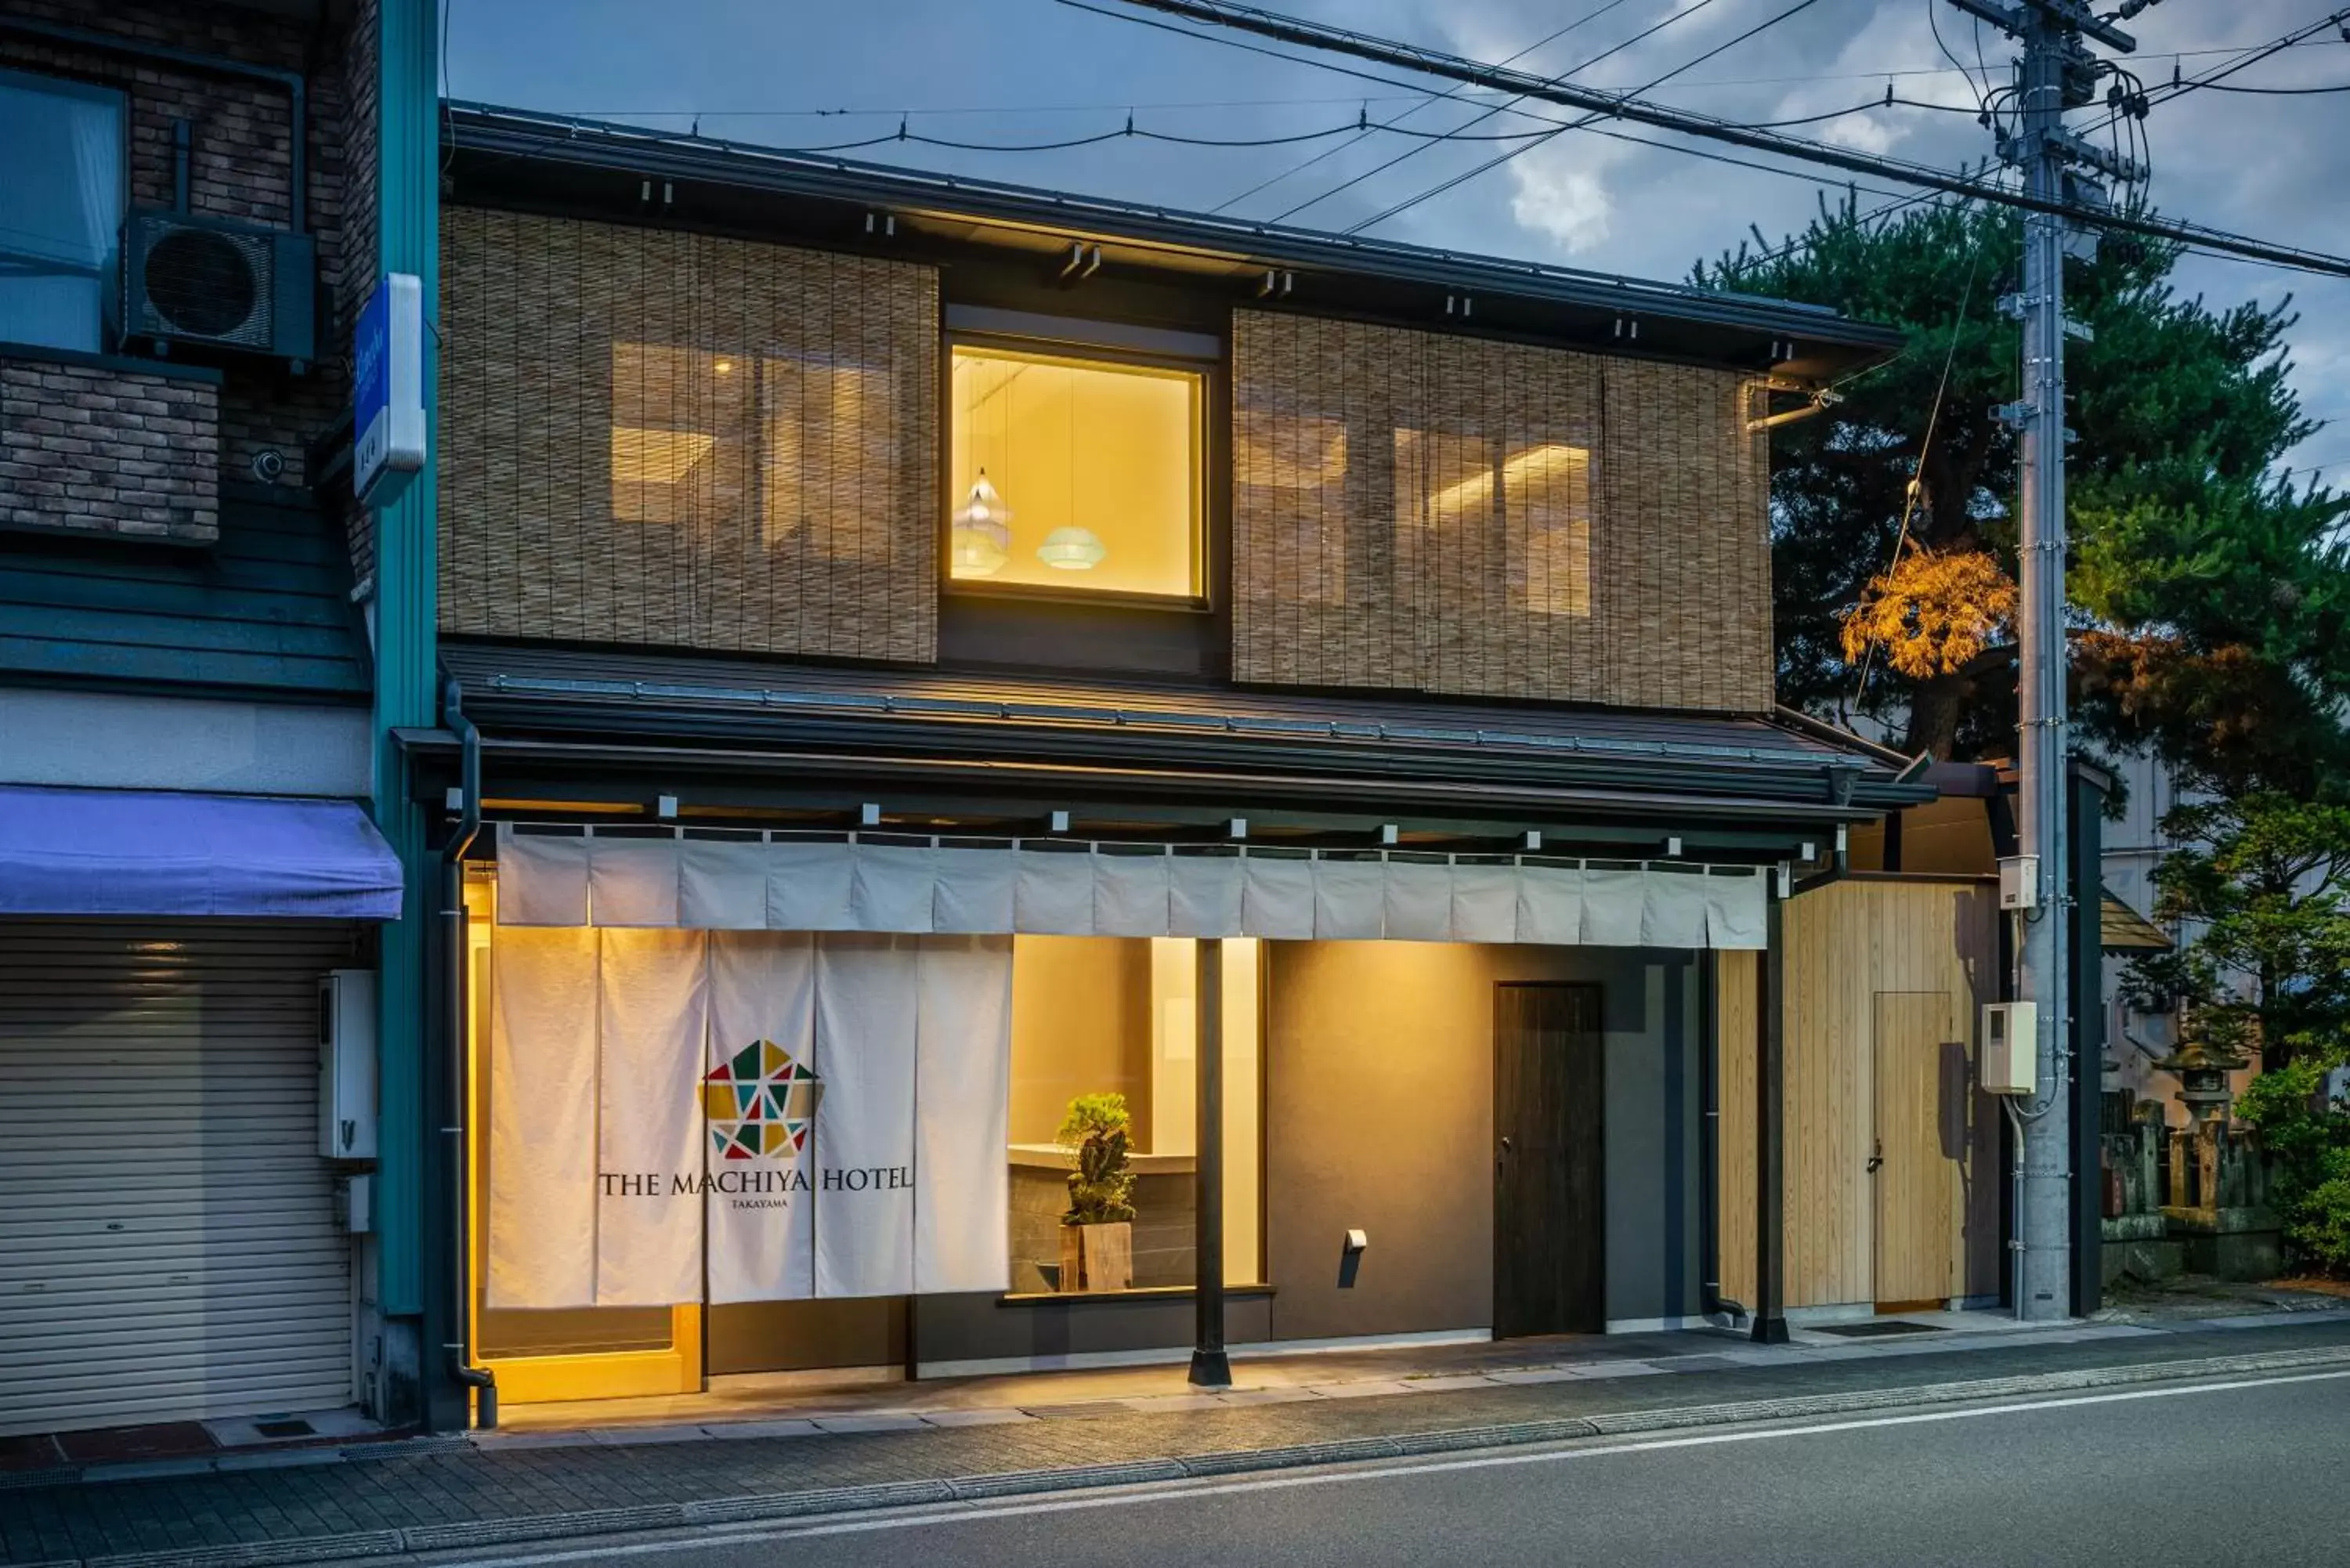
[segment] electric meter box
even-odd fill
[[[1992,1094],[2028,1096],[2036,1093],[2037,1003],[2031,1002],[1985,1003],[1981,1010],[1981,1073],[1982,1089]]]
[[[2000,858],[1998,862],[2000,887],[1999,907],[2002,910],[2032,910],[2038,903],[2039,857],[2035,856],[2017,856]]]
[[[378,1157],[378,1095],[375,972],[363,970],[336,970],[321,977],[318,983],[318,1127],[320,1156],[333,1160],[372,1161]]]

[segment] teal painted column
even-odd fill
[[[376,514],[373,803],[377,823],[406,867],[402,919],[382,931],[380,1001],[380,1151],[378,1179],[379,1300],[385,1315],[415,1319],[430,1300],[428,1255],[437,1240],[429,1166],[439,1142],[426,1120],[426,964],[438,916],[438,886],[424,813],[411,803],[407,764],[390,736],[394,727],[429,727],[436,722],[436,532],[438,342],[429,330],[424,346],[424,383],[429,434],[427,463],[398,500]],[[438,315],[438,22],[433,0],[379,0],[376,26],[378,72],[378,275],[401,271],[421,278],[426,320]],[[439,1358],[425,1334],[417,1367],[402,1370],[429,1383],[437,1375]]]

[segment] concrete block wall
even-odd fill
[[[211,545],[218,535],[220,387],[214,378],[157,373],[0,353],[0,524],[147,537],[190,545]]]

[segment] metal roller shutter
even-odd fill
[[[333,1170],[317,1155],[317,976],[353,961],[351,929],[307,922],[147,921],[138,924],[0,920],[0,1435],[335,1407],[352,1399],[350,1246],[333,1208]]]

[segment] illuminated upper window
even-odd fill
[[[1496,443],[1480,435],[1399,429],[1395,441],[1399,517],[1431,535],[1457,537],[1456,553],[1486,564],[1505,577],[1509,607],[1540,616],[1587,618],[1591,613],[1591,534],[1590,456],[1587,449],[1562,442]]]
[[[1201,517],[1202,375],[1190,370],[962,345],[951,353],[949,571],[956,582],[1194,599],[1204,595]]]

